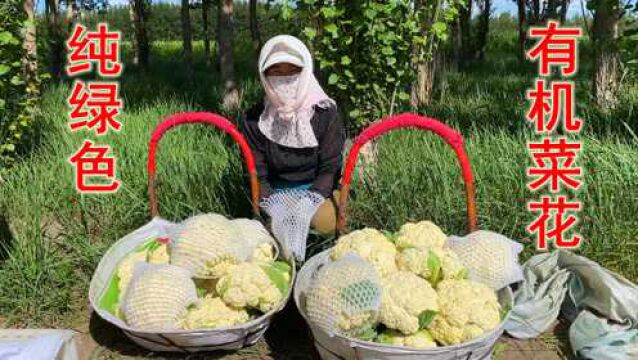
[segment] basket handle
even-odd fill
[[[251,195],[251,203],[253,212],[255,216],[259,216],[259,195],[260,191],[254,157],[252,152],[244,137],[239,131],[235,125],[225,118],[217,114],[205,112],[186,112],[172,115],[168,117],[155,128],[152,134],[149,145],[149,154],[147,167],[148,175],[148,191],[152,217],[159,216],[158,204],[156,190],[156,153],[158,144],[160,140],[167,131],[177,126],[192,123],[203,123],[216,127],[232,137],[235,142],[239,145],[249,175]]]
[[[471,165],[463,146],[463,136],[444,124],[434,119],[411,113],[404,113],[386,118],[369,126],[360,133],[354,140],[349,152],[342,177],[339,204],[339,214],[337,226],[337,234],[342,234],[345,229],[347,218],[346,212],[349,190],[354,169],[356,165],[359,153],[364,144],[392,130],[406,128],[415,128],[430,131],[440,136],[454,149],[462,170],[462,174],[465,184],[468,224],[468,231],[472,232],[478,229],[476,213],[475,193]]]

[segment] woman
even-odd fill
[[[265,92],[265,100],[248,111],[242,125],[242,130],[254,153],[262,192],[264,198],[277,191],[293,188],[309,190],[322,195],[325,200],[315,214],[311,222],[311,227],[321,234],[334,233],[336,226],[336,205],[334,193],[340,176],[341,159],[345,138],[345,129],[338,115],[336,104],[323,90],[314,75],[312,58],[308,49],[299,39],[288,35],[281,35],[271,38],[263,47],[260,54],[258,66],[261,82]]]

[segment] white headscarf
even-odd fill
[[[323,90],[314,75],[312,57],[306,46],[298,38],[288,35],[278,35],[266,42],[261,51],[258,64],[261,82],[265,91],[265,107],[259,119],[258,126],[261,132],[272,141],[285,146],[294,148],[317,147],[318,143],[310,122],[314,114],[314,106],[328,107],[336,103]],[[266,77],[264,73],[267,67],[276,64],[278,59],[287,59],[292,61],[278,61],[279,62],[289,62],[302,67],[301,73],[291,76]]]

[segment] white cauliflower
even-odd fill
[[[495,292],[485,285],[467,280],[444,280],[439,284],[437,289],[440,311],[434,318],[431,324],[428,328],[434,339],[443,344],[448,345],[463,343],[482,335],[498,326],[501,320],[500,313],[501,308]]]
[[[231,268],[228,272],[220,278],[216,286],[217,292],[223,301],[228,305],[237,308],[248,307],[258,309],[265,313],[269,311],[282,301],[283,295],[280,290],[261,267],[257,264],[251,263],[242,263]]]
[[[253,252],[251,256],[250,261],[256,263],[266,263],[271,262],[275,260],[275,250],[272,244],[266,243],[262,243],[257,246]]]
[[[399,270],[412,272],[426,279],[434,286],[442,279],[463,279],[467,277],[467,270],[463,265],[454,252],[446,248],[434,248],[426,250],[415,248],[406,248],[397,255],[397,265]]]
[[[432,314],[438,311],[438,297],[436,292],[428,282],[422,278],[410,272],[400,271],[382,279],[382,294],[381,307],[379,317],[380,322],[389,328],[398,330],[405,334],[414,334],[423,326],[419,321],[428,313]]]
[[[137,251],[128,254],[121,260],[118,266],[117,273],[119,280],[118,285],[119,289],[120,299],[123,297],[133,276],[133,271],[135,267],[138,263],[145,263],[147,258],[147,253],[144,251]]]
[[[160,245],[149,249],[147,257],[147,262],[157,264],[164,264],[169,263],[170,258],[168,252],[168,246],[165,244],[158,244]]]
[[[197,302],[197,295],[194,282],[190,279],[190,275],[187,270],[168,264],[144,264],[147,266],[140,269],[135,275],[123,299],[122,308],[127,324],[134,328],[152,331],[171,330],[179,327],[179,320],[186,312],[189,306]]]
[[[416,248],[425,250],[435,248],[441,248],[445,243],[447,237],[441,229],[431,221],[421,221],[417,223],[404,223],[396,234],[395,244],[399,249]]]
[[[395,259],[397,251],[395,245],[382,233],[376,229],[368,228],[360,229],[340,237],[337,241],[331,252],[331,257],[334,261],[340,259],[348,253],[354,253],[370,263],[377,271],[382,278],[397,271]]]
[[[208,295],[202,299],[198,306],[192,306],[180,320],[181,328],[189,330],[206,329],[230,326],[246,323],[250,318],[248,313],[243,309],[238,309],[227,306],[220,298]]]
[[[378,335],[375,341],[381,343],[390,345],[417,348],[431,348],[438,346],[430,334],[427,330],[420,330],[414,334],[410,335],[405,335],[395,330],[386,330]]]
[[[251,255],[252,250],[244,248],[240,232],[235,224],[223,216],[216,214],[205,214],[192,217],[181,223],[178,232],[173,236],[169,250],[171,264],[187,269],[197,278],[218,278],[225,274],[229,267],[239,263]]]
[[[319,271],[306,295],[306,310],[310,321],[315,325],[331,333],[335,333],[347,336],[359,337],[374,327],[377,323],[381,297],[381,286],[378,274],[371,264],[356,256],[351,254],[339,260],[325,264]]]

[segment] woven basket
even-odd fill
[[[149,149],[148,170],[148,188],[152,219],[149,223],[120,239],[106,252],[95,271],[90,284],[89,299],[93,310],[104,319],[119,328],[136,343],[145,348],[154,351],[193,352],[219,350],[235,350],[254,344],[263,336],[275,314],[283,309],[290,296],[290,291],[279,306],[258,318],[244,324],[210,330],[177,330],[158,333],[131,328],[124,322],[98,306],[112,276],[117,270],[117,265],[125,256],[150,239],[166,237],[176,225],[159,217],[155,185],[155,155],[158,143],[165,132],[176,126],[189,123],[205,123],[220,129],[231,136],[239,145],[250,176],[252,209],[255,215],[259,215],[259,187],[253,155],[245,140],[234,125],[221,116],[212,113],[197,112],[176,114],[168,118],[157,126],[151,138]],[[296,277],[294,259],[285,259],[293,266],[292,281]]]

